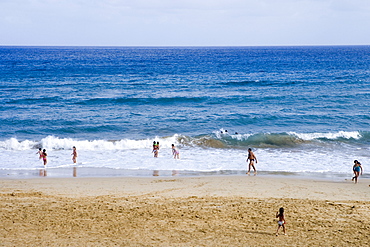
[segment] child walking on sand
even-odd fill
[[[278,227],[276,232],[276,236],[278,236],[279,229],[282,227],[283,229],[284,235],[286,235],[285,223],[286,223],[284,215],[284,208],[280,208],[279,210],[280,211],[276,213],[276,218],[278,218]]]

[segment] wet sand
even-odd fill
[[[0,246],[201,246],[365,246],[369,245],[370,225],[370,179],[360,179],[358,184],[354,184],[349,180],[338,181],[272,176],[237,176],[167,177],[54,178],[16,179],[0,179],[0,223]],[[277,224],[275,213],[281,207],[285,207],[287,235],[275,235]]]

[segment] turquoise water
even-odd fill
[[[0,157],[2,161],[0,169],[13,170],[40,168],[41,163],[35,153],[39,147],[46,148],[49,155],[49,168],[71,167],[71,147],[76,146],[79,153],[77,166],[134,170],[147,169],[206,171],[218,171],[225,170],[238,171],[246,169],[245,157],[247,148],[252,147],[259,160],[257,167],[260,171],[339,173],[350,173],[353,160],[358,158],[366,166],[369,156],[370,132],[370,46],[327,46],[323,47],[0,47]],[[155,140],[161,143],[160,157],[154,160],[151,150],[151,143]],[[170,147],[173,142],[180,150],[181,160],[172,160]]]

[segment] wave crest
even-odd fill
[[[223,149],[224,148],[233,148],[244,149],[248,147],[261,148],[293,148],[305,144],[330,141],[341,142],[351,142],[366,143],[370,142],[370,132],[361,133],[357,131],[350,132],[341,131],[332,133],[298,133],[294,132],[282,133],[235,134],[216,132],[211,134],[192,137],[176,134],[166,137],[159,137],[137,140],[126,139],[116,140],[77,140],[70,138],[61,138],[53,136],[48,136],[38,141],[29,140],[19,141],[15,138],[11,138],[0,142],[0,149],[7,150],[25,150],[42,148],[54,150],[63,150],[70,149],[75,145],[78,149],[89,150],[114,150],[137,149],[145,149],[152,148],[153,141],[160,142],[160,146],[164,148],[171,148],[171,144],[183,146],[194,147]]]
[[[298,137],[304,140],[308,140],[321,139],[335,140],[340,138],[345,139],[355,139],[357,140],[361,138],[363,136],[357,131],[348,132],[344,131],[338,131],[340,132],[328,133],[303,133],[289,132],[288,134],[297,136]]]

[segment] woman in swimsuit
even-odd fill
[[[354,160],[354,164],[353,168],[354,176],[352,179],[353,182],[354,180],[356,184],[357,183],[359,175],[361,174],[362,176],[363,170],[363,169],[361,165],[361,163],[356,160]]]
[[[73,153],[70,155],[73,155],[72,158],[73,163],[76,163],[77,157],[78,156],[77,153],[76,148],[77,147],[73,146]]]

